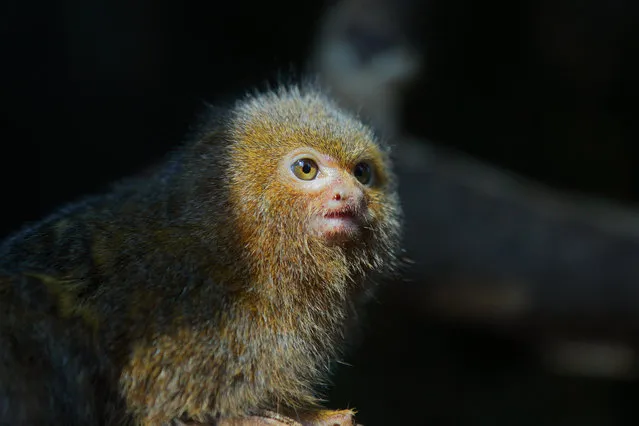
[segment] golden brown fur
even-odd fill
[[[73,205],[6,241],[0,248],[0,294],[13,294],[0,300],[0,342],[12,340],[16,349],[0,366],[0,422],[31,423],[33,409],[50,410],[58,424],[100,424],[109,423],[162,424],[178,417],[210,422],[214,418],[241,416],[260,408],[291,412],[319,407],[317,387],[326,380],[331,363],[339,354],[360,299],[372,289],[373,282],[395,270],[400,228],[399,207],[388,154],[367,127],[337,107],[314,87],[293,87],[245,98],[222,117],[211,118],[192,143],[186,144],[156,175],[119,184],[111,193]],[[360,239],[343,244],[330,244],[307,233],[305,224],[314,212],[307,193],[294,191],[277,180],[275,171],[282,154],[306,145],[337,159],[346,170],[363,157],[372,162],[378,174],[376,184],[365,190],[368,223]],[[35,389],[61,375],[65,376],[56,392],[84,395],[76,404],[72,397],[44,404],[42,398],[29,398],[13,384]],[[60,344],[38,377],[22,378],[20,370],[29,366],[28,355],[45,353],[41,347],[53,339]],[[77,360],[77,367],[63,373],[64,360]],[[49,325],[45,334],[31,327],[38,321]],[[89,383],[101,383],[93,390]]]

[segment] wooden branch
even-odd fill
[[[269,411],[264,411],[259,414],[244,417],[228,418],[219,419],[215,424],[217,426],[363,426],[355,424],[354,413],[352,410],[337,410],[335,411],[325,411],[319,412],[318,416],[311,415],[306,417],[304,421],[299,421],[275,412]],[[175,420],[171,426],[208,426],[205,424],[194,422]]]

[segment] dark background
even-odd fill
[[[27,221],[36,220],[60,204],[104,188],[107,183],[139,170],[159,159],[184,136],[205,102],[225,101],[248,89],[304,68],[324,5],[319,2],[283,1],[188,1],[4,1],[0,6],[0,144],[0,176],[2,184],[0,235],[5,235]],[[637,61],[639,4],[630,0],[594,1],[514,1],[427,0],[414,12],[415,40],[427,57],[427,68],[405,103],[405,126],[411,133],[457,148],[563,190],[585,192],[628,203],[637,202],[639,185],[637,159],[639,68]],[[331,406],[357,406],[364,424],[511,425],[636,425],[637,383],[557,376],[546,371],[525,339],[515,340],[477,329],[438,323],[406,310],[382,294],[373,309],[363,344],[349,359],[353,367],[339,367]]]
[[[214,1],[162,2],[135,0],[129,2],[85,1],[24,2],[5,0],[0,11],[1,45],[0,94],[3,122],[0,137],[2,144],[1,165],[6,219],[2,221],[0,231],[3,235],[23,221],[37,219],[60,203],[100,188],[113,179],[125,176],[158,159],[172,146],[180,141],[204,103],[243,93],[247,88],[264,85],[266,80],[304,61],[315,22],[320,16],[321,3],[311,7],[300,2],[276,3],[240,1],[219,3]]]

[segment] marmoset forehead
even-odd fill
[[[365,159],[383,162],[381,148],[372,131],[349,114],[343,111],[319,93],[311,92],[303,94],[292,92],[276,93],[254,99],[240,106],[236,112],[238,126],[234,129],[236,140],[241,144],[257,149],[273,150],[275,147],[285,151],[307,146],[325,154],[349,166],[353,163]]]

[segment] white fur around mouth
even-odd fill
[[[323,237],[329,240],[343,240],[354,239],[361,231],[362,224],[357,215],[349,210],[344,210],[340,211],[334,211],[315,218],[313,222],[313,226],[316,232]]]

